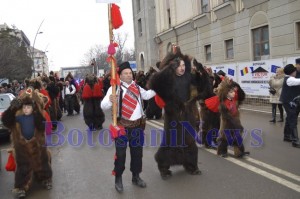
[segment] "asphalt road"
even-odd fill
[[[300,198],[300,149],[293,148],[290,143],[282,142],[283,123],[269,124],[270,116],[269,114],[241,111],[242,123],[247,131],[245,138],[245,147],[251,154],[243,159],[236,159],[232,157],[224,158],[217,156],[214,150],[208,150],[199,145],[198,162],[202,175],[194,176],[187,174],[181,166],[170,167],[174,175],[166,181],[161,179],[154,157],[156,151],[155,140],[151,138],[151,132],[159,131],[162,127],[162,120],[154,121],[147,121],[146,136],[146,145],[144,149],[143,170],[141,177],[147,182],[147,188],[141,189],[131,184],[131,173],[129,169],[130,158],[129,149],[127,153],[126,169],[123,175],[124,192],[121,194],[117,193],[114,187],[114,177],[110,174],[113,168],[114,144],[110,141],[107,130],[90,133],[86,131],[87,127],[84,123],[82,114],[70,117],[64,116],[62,122],[64,129],[59,135],[54,134],[52,144],[56,145],[64,136],[65,142],[60,146],[54,146],[50,148],[53,158],[53,189],[49,191],[45,190],[38,184],[34,184],[26,198],[37,199],[43,198],[48,199],[91,199],[102,198],[109,199],[115,198],[146,199],[159,198],[164,199],[199,198],[203,199],[226,198],[296,198]],[[5,149],[9,147],[9,142],[0,141],[1,152],[0,191],[0,199],[6,199],[13,198],[11,192],[14,182],[14,173],[4,171],[7,154]],[[107,112],[104,128],[108,128],[111,121],[111,113]],[[76,135],[82,135],[78,140]]]

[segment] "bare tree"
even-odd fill
[[[128,37],[128,33],[124,33],[123,35],[119,33],[115,35],[115,42],[118,43],[118,49],[115,55],[115,57],[117,61],[117,65],[121,64],[123,62],[123,58],[125,47],[126,42]]]
[[[82,65],[88,66],[92,64],[96,64],[97,68],[100,69],[104,69],[105,71],[109,70],[110,66],[107,62],[108,55],[107,52],[108,47],[105,47],[101,45],[96,45],[93,47],[91,47],[89,51],[84,55],[84,58],[81,62]],[[134,49],[127,50],[125,46],[128,37],[128,33],[124,33],[124,34],[119,33],[115,35],[114,40],[118,45],[115,55],[114,55],[118,66],[120,64],[124,61],[131,61],[135,60],[135,54]]]
[[[123,56],[123,60],[126,61],[135,61],[136,59],[134,58],[136,58],[135,54],[135,50],[134,49],[126,50],[128,49],[124,50]]]
[[[14,36],[13,32],[14,30],[8,28],[8,29],[0,31],[0,78],[6,78],[11,80],[14,79],[21,81],[28,77],[31,77],[32,72],[32,68],[33,62],[27,52],[27,49],[24,44],[18,37]]]

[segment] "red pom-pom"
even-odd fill
[[[116,52],[115,48],[112,42],[111,44],[109,44],[108,48],[108,52],[106,52],[110,55],[114,55]]]
[[[6,171],[15,171],[16,169],[16,163],[14,157],[12,153],[9,153],[8,160],[5,167]]]
[[[122,27],[123,21],[122,16],[120,11],[120,7],[115,4],[112,4],[111,9],[111,22],[114,29],[118,29],[121,25]]]
[[[114,176],[116,176],[116,173],[113,169],[112,174]]]

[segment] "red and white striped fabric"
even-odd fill
[[[138,100],[139,92],[139,91],[136,85],[133,83],[128,87],[126,92],[122,100],[122,117],[125,119],[129,120],[133,113],[138,103],[137,98]]]

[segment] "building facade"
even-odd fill
[[[175,43],[179,45],[184,53],[194,56],[205,65],[211,65],[247,61],[254,61],[290,57],[295,57],[300,55],[300,0],[288,0],[284,1],[278,0],[191,0],[187,1],[179,0],[155,0],[156,12],[156,27],[157,31],[155,39],[159,43],[160,47],[159,58],[162,59],[170,49],[171,44]]]
[[[132,0],[133,16],[134,31],[135,39],[135,46],[137,70],[142,70],[146,72],[149,70],[149,67],[154,66],[159,59],[159,50],[158,52],[159,45],[155,42],[154,38],[156,34],[156,29],[155,0]]]
[[[42,51],[32,47],[29,48],[32,50],[29,50],[33,53],[32,55],[34,63],[34,72],[33,76],[35,77],[39,74],[44,74],[44,73],[48,75],[49,73],[49,69],[48,58],[46,54],[46,52]]]

